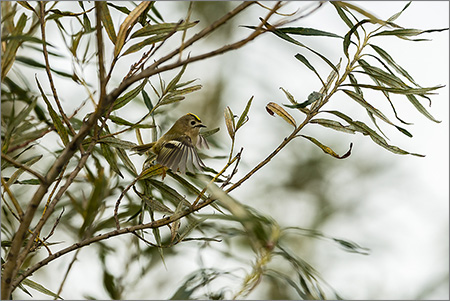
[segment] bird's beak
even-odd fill
[[[206,129],[206,126],[200,123],[195,126],[196,127],[205,127]]]

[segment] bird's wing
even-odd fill
[[[194,167],[200,170],[205,166],[204,164],[198,156],[196,149],[191,140],[189,136],[184,135],[182,136],[168,141],[163,144],[159,153],[157,157],[156,162],[169,168],[176,172],[179,169],[181,173],[185,173],[187,168],[188,171],[194,172]]]

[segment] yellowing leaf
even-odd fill
[[[296,123],[294,118],[279,105],[273,102],[269,102],[266,106],[266,109],[269,114],[273,116],[275,114],[274,113],[281,117],[287,122],[293,126],[296,127]]]
[[[114,54],[116,58],[119,54],[125,43],[125,40],[127,36],[128,31],[137,21],[140,16],[152,2],[150,1],[143,1],[132,11],[131,11],[125,19],[120,26],[116,41],[114,53]]]
[[[235,133],[234,115],[233,114],[230,108],[230,107],[227,106],[225,109],[224,114],[225,121],[228,132],[231,138],[234,139]]]

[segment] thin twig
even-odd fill
[[[73,258],[68,267],[66,271],[62,281],[59,287],[58,292],[57,291],[55,298],[54,296],[54,300],[57,300],[58,297],[61,293],[63,289],[63,287],[71,269],[73,265],[77,259],[78,253],[79,253],[81,249],[78,249],[75,253]]]
[[[33,175],[40,180],[41,183],[45,183],[47,182],[46,178],[34,170],[27,166],[21,163],[14,160],[14,159],[3,153],[1,153],[1,158],[6,161],[7,161],[16,167],[24,170]]]
[[[53,78],[51,71],[48,54],[46,39],[45,26],[45,2],[39,2],[40,10],[38,16],[40,21],[42,45],[44,58],[45,62],[46,71],[55,102],[56,102],[58,109],[62,117],[64,122],[67,126],[72,134],[75,134],[75,132],[61,105],[54,83]]]
[[[11,200],[19,216],[19,221],[21,220],[24,214],[22,209],[19,203],[15,197],[12,193],[3,177],[1,177],[1,183],[3,187],[4,191],[6,191],[6,192]]]

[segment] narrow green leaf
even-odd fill
[[[306,58],[307,57],[305,57],[299,53],[298,52],[295,56],[295,58],[302,62],[302,63],[315,73],[317,73],[316,69],[312,66]]]
[[[170,95],[166,95],[159,103],[158,101],[158,106],[163,105],[171,104],[177,102],[184,100],[185,98],[184,96]]]
[[[186,69],[187,65],[186,63],[185,65],[183,65],[180,71],[169,83],[164,91],[164,94],[169,92],[175,89],[176,84],[179,82]]]
[[[134,186],[133,185],[133,189],[138,196],[143,200],[146,205],[154,211],[163,212],[161,213],[168,214],[172,214],[175,212],[165,205],[160,201],[149,197],[144,194],[143,194],[136,190]]]
[[[235,126],[234,115],[232,112],[230,107],[228,106],[227,106],[224,111],[224,115],[225,121],[226,126],[231,139],[234,140],[235,134]]]
[[[314,102],[319,100],[323,95],[323,94],[313,91],[315,92],[310,93],[307,100],[301,103],[298,103],[294,105],[290,105],[282,104],[285,106],[291,108],[304,108],[310,104]]]
[[[140,180],[147,179],[163,174],[165,174],[168,168],[162,165],[158,164],[157,164],[149,167],[142,171],[139,177]]]
[[[344,38],[334,33],[333,33],[320,30],[312,28],[298,27],[286,27],[282,28],[278,28],[278,30],[286,34],[300,35],[303,36],[322,36],[340,38]]]
[[[375,45],[371,44],[369,45],[379,54],[381,58],[385,61],[391,66],[399,73],[409,80],[414,84],[419,87],[420,87],[409,74],[408,72],[395,62],[391,56],[385,51],[381,48]]]
[[[361,14],[367,18],[368,18],[371,23],[374,23],[384,25],[386,24],[386,22],[376,17],[370,13],[363,9],[351,3],[347,2],[337,1],[336,5],[337,4],[343,7],[345,7],[353,10]]]
[[[274,113],[283,118],[286,122],[290,124],[295,128],[296,128],[296,123],[294,118],[280,106],[277,104],[273,102],[269,102],[266,106],[266,109],[269,114],[273,116],[275,114]]]
[[[19,34],[21,35],[9,35],[5,37],[2,37],[2,41],[6,41],[17,40],[23,42],[29,42],[39,44],[44,44],[44,40],[43,42],[42,39],[35,37],[27,35]],[[47,41],[46,40],[45,45],[55,48],[55,46],[50,43]],[[38,50],[42,51],[42,48]]]
[[[357,93],[363,97],[363,92],[357,85],[358,83],[356,77],[351,73],[349,73],[349,78],[351,83],[355,85],[354,88],[356,93]]]
[[[148,25],[138,30],[132,34],[130,38],[143,37],[143,36],[156,35],[167,35],[175,31],[180,31],[185,30],[194,26],[200,22],[198,21],[188,23],[184,22],[180,23],[168,23],[156,24]]]
[[[396,94],[411,95],[419,95],[436,94],[434,93],[429,93],[432,91],[439,89],[443,87],[442,85],[433,87],[415,88],[397,88],[389,87],[377,86],[365,84],[356,84],[358,85],[350,84],[344,84],[341,86],[350,86],[354,87],[356,86],[362,88],[368,88],[370,89],[384,91]]]
[[[15,1],[19,4],[25,8],[29,10],[34,11],[34,10],[30,4],[29,5],[28,1]]]
[[[349,149],[344,155],[340,156],[330,148],[327,146],[323,144],[316,139],[312,137],[304,135],[299,135],[309,140],[322,149],[325,153],[330,155],[338,159],[343,159],[348,157],[349,156],[350,156],[353,144],[353,143],[350,144],[350,148]]]
[[[2,48],[1,65],[2,65],[1,72],[1,79],[3,83],[3,81],[13,64],[16,58],[16,54],[18,49],[23,41],[17,40],[12,40],[4,46],[4,51]],[[27,18],[26,14],[24,12],[18,20],[15,27],[11,33],[11,35],[16,36],[23,34],[23,30],[26,24]]]
[[[118,6],[110,2],[107,2],[107,5],[112,7],[121,12],[127,15],[131,12],[128,8],[122,6]]]
[[[415,96],[416,95],[409,94],[411,95],[406,95],[407,98],[414,106],[419,112],[429,119],[437,123],[438,123],[442,122],[438,120],[433,117],[423,106],[417,99]]]
[[[347,133],[355,134],[355,130],[351,127],[342,125],[340,122],[333,120],[317,118],[312,120],[311,119],[310,123],[315,123],[323,126],[329,128],[339,131]]]
[[[332,238],[333,240],[339,244],[342,248],[348,252],[361,254],[364,255],[368,255],[370,250],[370,249],[362,247],[355,243],[347,240],[338,239],[336,238]]]
[[[126,120],[117,116],[111,115],[110,114],[109,118],[111,121],[119,125],[129,126],[132,128],[155,128],[155,125],[149,124],[136,124],[132,122]]]
[[[138,173],[134,165],[128,156],[124,149],[120,148],[116,148],[116,150],[117,154],[123,163],[124,165],[132,175],[136,177],[138,174]]]
[[[207,217],[203,217],[199,219],[195,219],[194,222],[188,224],[186,228],[184,229],[182,233],[180,233],[179,241],[183,241],[193,230],[206,220],[207,220]]]
[[[146,10],[147,6],[151,4],[151,2],[143,1],[134,9],[128,15],[125,19],[120,26],[117,36],[116,43],[115,42],[114,56],[116,57],[118,56],[125,43],[126,38],[130,28],[132,28],[137,21],[141,14]]]
[[[16,56],[16,61],[32,67],[43,68],[41,69],[46,69],[46,66],[28,57],[18,56]],[[53,69],[55,68],[50,68],[50,70],[59,75],[68,78],[73,79],[73,74],[70,74],[63,71],[57,70]]]
[[[291,37],[285,33],[284,33],[273,27],[273,26],[261,19],[261,21],[264,21],[264,25],[273,33],[279,37],[289,42],[299,46],[307,49],[312,52],[318,56],[324,61],[333,69],[337,72],[336,67],[331,63],[332,62],[320,53],[311,48],[296,40]]]
[[[344,92],[362,106],[369,112],[389,124],[395,127],[401,132],[406,135],[410,137],[412,137],[412,135],[405,129],[398,126],[394,124],[380,111],[371,105],[366,101],[364,99],[361,95],[349,90],[341,90]],[[374,122],[376,124],[375,119]]]
[[[399,37],[407,37],[416,36],[424,33],[439,32],[445,31],[449,29],[450,28],[434,29],[425,30],[413,29],[409,29],[401,28],[403,29],[386,30],[372,35],[375,36],[391,36],[393,35]]]
[[[178,207],[180,203],[186,206],[190,206],[190,203],[186,200],[187,199],[176,191],[176,190],[162,182],[154,179],[148,179],[148,182],[160,192],[164,198],[170,201],[176,206]]]
[[[409,1],[400,12],[398,12],[393,15],[386,21],[391,22],[392,22],[396,20],[404,11],[408,8],[412,1]]]
[[[159,35],[157,35],[144,40],[140,42],[134,44],[129,47],[123,54],[123,56],[136,52],[147,46],[157,43],[166,39],[167,35],[163,34]]]
[[[294,105],[298,104],[298,103],[294,98],[292,94],[283,88],[281,86],[280,88],[285,94],[289,101]]]
[[[19,168],[12,174],[7,182],[6,181],[7,186],[9,186],[16,181],[25,170],[23,168]],[[28,167],[30,167],[37,162],[44,156],[42,155],[37,155],[39,156],[34,156],[23,161],[21,163]],[[39,179],[38,181],[37,179],[38,183],[40,183]]]
[[[45,94],[36,76],[35,78],[42,97],[47,106],[48,111],[51,118],[53,122],[53,124],[62,141],[65,146],[69,143],[68,133],[60,118],[56,112],[55,112]]]
[[[102,23],[107,33],[109,38],[113,44],[116,44],[116,40],[117,38],[116,34],[112,20],[107,3],[108,2],[100,1],[98,2],[101,7],[101,13],[100,15]]]
[[[248,121],[248,115],[247,117],[252,101],[254,96],[252,96],[249,100],[237,123],[236,126],[236,131]]]
[[[392,152],[398,154],[410,154],[415,156],[424,157],[424,155],[413,153],[408,152],[397,147],[388,144],[385,139],[364,123],[360,121],[354,121],[348,116],[341,112],[337,111],[323,111],[334,115],[344,120],[353,126],[356,131],[360,132],[364,135],[368,135],[375,143]]]
[[[211,130],[205,131],[203,131],[201,133],[201,135],[206,138],[207,137],[208,137],[218,132],[221,129],[218,127]]]
[[[136,97],[142,91],[145,86],[147,82],[147,79],[145,79],[141,84],[134,89],[127,93],[123,96],[118,98],[114,103],[112,110],[113,111],[118,109],[126,105],[127,104]]]
[[[333,5],[337,12],[340,17],[344,22],[350,29],[353,28],[354,24],[353,23],[348,17],[345,13],[341,6],[340,2],[334,1],[330,1],[329,3]],[[355,32],[355,35],[358,36],[357,32]]]
[[[108,145],[109,144],[103,143],[100,144],[102,153],[107,162],[109,163],[111,170],[118,174],[119,176],[123,178],[123,176],[118,166],[117,161],[117,160],[114,153]]]
[[[40,284],[36,282],[29,279],[30,278],[25,278],[22,282],[22,284],[34,289],[39,292],[49,296],[63,300],[63,298],[55,293],[54,293],[46,288]]]
[[[141,92],[143,97],[144,103],[148,109],[150,113],[151,112],[153,111],[153,105],[150,98],[145,90],[143,89]]]
[[[137,146],[135,143],[127,141],[112,137],[106,137],[98,140],[99,143],[103,143],[107,144],[111,147],[123,149],[130,149]]]
[[[366,23],[370,22],[370,20],[366,19],[364,19],[353,26],[350,30],[345,36],[344,38],[343,45],[344,54],[345,54],[347,58],[349,58],[349,54],[348,51],[351,41],[351,36],[356,32],[357,32],[358,27],[359,27]]]

